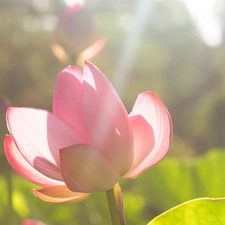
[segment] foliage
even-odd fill
[[[130,112],[134,100],[139,93],[148,90],[155,91],[166,104],[173,118],[174,130],[174,141],[170,155],[180,157],[165,159],[141,177],[134,181],[121,181],[124,193],[127,224],[146,224],[151,219],[168,209],[193,198],[206,197],[216,198],[225,196],[224,160],[225,134],[224,106],[225,92],[224,86],[225,78],[224,60],[225,60],[224,42],[216,48],[211,48],[203,42],[187,11],[181,1],[159,1],[155,0],[137,52],[134,52],[136,58],[132,66],[121,97],[127,108]],[[15,106],[27,106],[51,109],[52,96],[57,74],[63,67],[53,55],[50,49],[49,29],[53,26],[58,14],[64,5],[62,0],[32,0],[28,1],[0,0],[0,50],[1,54],[0,67],[0,96],[8,99]],[[53,205],[42,202],[34,197],[31,190],[35,187],[12,172],[11,180],[8,173],[8,166],[2,150],[0,161],[1,174],[0,179],[0,224],[10,224],[14,225],[21,224],[22,219],[27,217],[40,220],[50,225],[73,224],[109,224],[109,219],[107,206],[104,194],[94,194],[83,202],[73,205]],[[120,1],[94,1],[88,0],[95,15],[98,28],[100,32],[108,41],[104,51],[92,61],[112,80],[115,69],[120,55],[132,29],[135,10],[138,0],[127,0],[119,7]],[[0,139],[2,143],[6,131],[4,113],[0,112]],[[221,147],[220,150],[210,152],[201,158],[187,160],[182,158],[188,155],[195,156],[200,155],[214,147]],[[9,196],[11,184],[13,189],[12,196],[14,214],[10,212]],[[220,19],[224,18],[224,12],[221,11]],[[71,59],[70,64],[76,63]]]
[[[217,199],[201,198],[203,199],[198,199],[187,202],[172,209],[164,213],[158,217],[152,220],[148,225],[161,225],[165,224],[184,225],[189,225],[190,223],[194,225],[222,224],[225,224],[225,199]]]
[[[170,157],[165,159],[145,174],[134,180],[121,180],[121,186],[124,194],[125,212],[127,224],[146,224],[151,219],[169,209],[186,201],[196,198],[208,197],[213,198],[220,198],[225,196],[225,179],[221,171],[225,171],[225,149],[216,149],[211,151],[203,157],[196,159],[182,159]],[[16,225],[24,218],[31,218],[40,220],[50,225],[71,224],[109,224],[110,219],[105,194],[101,193],[92,194],[91,196],[82,202],[75,204],[63,205],[51,204],[43,202],[33,196],[32,189],[39,188],[13,173],[12,178],[13,193],[12,197],[14,213],[11,217],[12,221],[18,221],[11,224]],[[4,212],[0,218],[0,225],[4,221],[9,210],[7,187],[9,178],[2,176],[0,178],[0,186],[2,190],[0,194],[0,211]]]

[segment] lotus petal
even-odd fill
[[[127,113],[125,108],[116,92],[107,79],[95,66],[91,64],[86,62],[84,66],[84,73],[83,96],[83,109],[85,120],[91,136],[98,149],[101,151],[112,161],[120,175],[124,175],[130,168],[132,164],[133,158],[133,141],[132,132]]]
[[[38,109],[28,108],[9,108],[7,112],[7,122],[8,128],[15,141],[18,148],[23,156],[27,161],[31,165],[40,172],[49,177],[53,179],[62,180],[62,179],[59,167],[59,149],[75,144],[83,142],[81,137],[78,134],[72,127],[60,120],[53,114],[47,111]]]
[[[65,182],[68,187],[71,191],[89,193],[97,192],[106,191],[112,188],[119,179],[119,174],[114,166],[110,160],[102,153],[97,149],[91,146],[87,145],[83,145],[79,144],[81,145],[76,145],[65,148],[60,150],[61,168],[62,175]]]
[[[4,141],[4,149],[6,157],[8,161],[14,170],[20,175],[26,179],[34,183],[43,187],[61,185],[65,184],[63,182],[52,179],[42,174],[30,165],[24,158],[21,154],[16,145],[11,135],[6,135]]]
[[[138,145],[139,134],[140,135],[139,131],[134,131],[135,153],[140,152],[141,155],[143,150],[144,150],[146,156],[138,166],[135,162],[133,165],[136,165],[123,177],[128,177],[133,178],[137,177],[141,173],[142,173],[157,163],[165,156],[169,149],[171,143],[172,137],[172,123],[171,118],[166,108],[162,102],[155,93],[151,92],[145,92],[140,94],[137,99],[135,103],[132,111],[130,114],[130,118],[135,115],[138,115],[144,118],[152,128],[153,135],[149,135],[149,139],[153,138],[154,140],[154,146],[149,145],[149,154],[146,155],[146,151],[145,147],[140,141]],[[137,125],[133,126],[133,130],[139,129]],[[135,160],[139,158],[134,157]]]
[[[76,203],[81,201],[88,197],[91,194],[85,193],[78,193],[70,191],[67,187],[68,186],[52,186],[54,187],[49,187],[38,190],[34,190],[33,193],[34,191],[35,196],[42,200],[46,202],[53,203]]]

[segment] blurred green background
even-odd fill
[[[141,0],[86,0],[88,5],[94,16],[99,37],[104,37],[107,41],[106,45],[102,51],[91,60],[109,79],[118,91],[129,113],[138,94],[148,90],[155,91],[168,108],[173,120],[174,130],[174,136],[171,149],[167,157],[155,167],[134,180],[121,180],[121,185],[124,195],[127,224],[147,224],[152,218],[175,205],[196,197],[221,197],[225,195],[225,73],[225,2],[217,0],[220,6],[215,12],[222,29],[222,40],[220,44],[212,47],[203,42],[200,32],[185,5],[181,0],[151,0],[149,11],[139,12]],[[0,139],[2,143],[7,130],[5,123],[5,112],[7,105],[43,108],[51,111],[52,103],[52,97],[57,75],[66,65],[62,63],[56,58],[51,50],[51,43],[50,32],[57,22],[57,17],[65,6],[64,0],[0,0]],[[37,187],[20,177],[11,170],[5,158],[2,147],[0,162],[0,225],[8,224],[17,225],[25,218],[39,219],[50,225],[72,224],[85,225],[109,224],[110,220],[106,200],[104,193],[94,194],[83,202],[72,205],[54,205],[42,202],[33,195],[32,190]],[[76,64],[75,57],[72,52],[67,52],[69,56],[68,64]]]

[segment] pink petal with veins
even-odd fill
[[[81,201],[88,197],[89,197],[90,194],[88,193],[78,193],[70,191],[67,187],[68,186],[52,186],[54,187],[49,187],[38,190],[34,190],[33,193],[34,191],[35,196],[42,200],[46,202],[53,203],[76,203]]]
[[[152,128],[152,135],[148,127],[144,124],[145,130],[149,130],[149,140],[143,143],[140,139],[148,138],[143,136],[146,134],[141,135],[140,131],[140,127],[137,126],[138,120],[134,123],[132,122],[134,133],[134,138],[135,154],[134,163],[132,169],[123,177],[128,178],[134,178],[148,169],[157,163],[165,156],[169,149],[171,143],[172,137],[172,123],[171,118],[166,108],[160,99],[152,92],[145,92],[139,95],[130,114],[130,120],[133,120],[133,116],[139,116],[140,120],[142,120],[138,122],[143,123],[143,118]],[[149,144],[152,142],[154,144]]]
[[[63,70],[58,76],[55,90],[54,94],[53,105],[53,113],[59,118],[65,122],[71,125],[84,139],[86,143],[91,142],[90,139],[89,133],[86,126],[84,119],[82,107],[82,102],[83,80],[83,70],[73,66],[69,66]]]
[[[132,132],[127,113],[125,108],[116,92],[107,79],[95,66],[91,64],[86,62],[84,66],[83,103],[83,109],[85,120],[91,136],[98,149],[101,151],[112,161],[120,175],[124,175],[130,168],[132,164],[133,158],[133,141]]]
[[[60,120],[51,113],[47,111],[38,109],[28,108],[9,108],[7,112],[7,122],[8,128],[15,141],[18,148],[23,156],[27,161],[31,165],[40,172],[49,177],[53,179],[60,180],[62,181],[59,165],[59,149],[75,144],[82,142],[82,139],[72,127]]]
[[[60,150],[61,168],[62,175],[65,182],[67,186],[71,191],[89,193],[107,191],[115,185],[119,178],[119,174],[114,166],[110,160],[102,153],[97,149],[91,146],[87,145],[75,145]]]
[[[6,157],[8,161],[14,170],[20,175],[26,179],[34,183],[43,187],[53,186],[60,185],[65,185],[64,182],[61,182],[50,178],[42,174],[30,165],[24,158],[21,154],[16,145],[11,135],[6,135],[4,141],[4,149]]]

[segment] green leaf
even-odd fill
[[[196,199],[186,202],[171,209],[153,219],[148,225],[204,225],[225,225],[225,198],[220,198],[216,199],[210,198],[199,198],[201,199]]]
[[[194,159],[186,159],[172,158],[168,157],[164,159],[158,164],[142,175],[133,181],[126,180],[127,189],[134,195],[139,196],[144,196],[145,201],[143,207],[146,208],[153,208],[157,210],[156,213],[158,214],[175,206],[192,199],[205,197],[216,198],[220,198],[225,197],[225,176],[223,171],[225,171],[225,150],[214,150],[201,157]],[[130,201],[125,198],[125,202]],[[126,195],[125,190],[123,195]]]
[[[225,149],[215,149],[198,158],[190,159],[166,157],[158,164],[150,169],[134,180],[120,180],[123,181],[122,186],[123,194],[126,205],[125,212],[127,219],[127,223],[136,224],[145,224],[156,216],[182,203],[192,199],[208,197],[213,198],[221,198],[225,197]],[[140,219],[136,222],[136,218],[141,218],[141,222]]]

